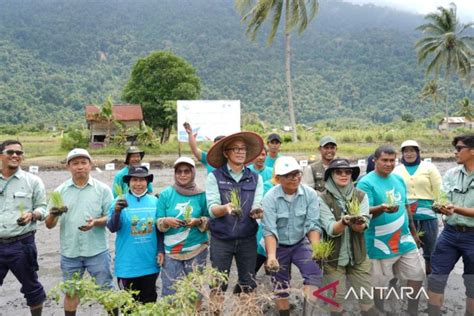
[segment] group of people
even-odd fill
[[[466,315],[474,315],[474,214],[474,135],[469,134],[455,137],[453,143],[458,167],[449,170],[443,179],[434,165],[421,160],[420,147],[416,141],[409,140],[401,144],[402,163],[396,167],[396,150],[387,144],[378,147],[369,161],[375,168],[361,177],[361,168],[337,156],[337,141],[331,136],[322,137],[319,144],[320,159],[303,169],[295,158],[280,154],[281,137],[270,133],[265,144],[261,136],[252,132],[241,132],[215,139],[208,153],[199,149],[190,124],[184,124],[192,154],[208,169],[205,190],[195,183],[196,167],[193,158],[181,157],[174,162],[174,183],[153,196],[153,176],[146,167],[139,165],[145,153],[135,146],[127,149],[124,168],[115,176],[112,188],[91,177],[92,159],[87,150],[76,147],[67,154],[66,163],[72,177],[55,189],[62,199],[62,205],[47,203],[44,186],[38,177],[22,170],[23,149],[20,142],[13,140],[4,141],[0,146],[2,165],[0,180],[0,285],[8,271],[12,271],[20,283],[32,315],[40,315],[46,296],[37,274],[38,266],[35,240],[36,221],[45,220],[46,228],[54,228],[59,222],[61,267],[65,281],[76,275],[82,276],[85,270],[104,288],[113,288],[106,229],[117,234],[114,272],[119,288],[137,290],[136,299],[144,303],[157,301],[156,279],[162,277],[162,296],[174,294],[173,282],[196,269],[204,267],[209,257],[212,266],[221,272],[229,273],[234,260],[237,267],[238,279],[232,293],[251,293],[257,286],[255,275],[262,266],[270,274],[280,315],[290,315],[289,291],[292,265],[298,268],[303,279],[305,301],[316,301],[314,294],[318,288],[338,282],[334,303],[328,305],[331,315],[342,315],[347,281],[356,293],[378,292],[402,279],[414,294],[408,297],[406,313],[418,315],[419,293],[427,276],[428,315],[440,315],[447,279],[459,259],[463,257],[466,294]],[[357,296],[361,315],[378,315],[386,311],[383,294]],[[324,241],[333,244],[331,254],[322,261],[313,261],[313,249]],[[223,283],[211,290],[211,299],[218,314],[228,284]],[[79,299],[65,294],[64,306],[65,315],[75,315]],[[446,225],[438,237],[438,221],[441,214]],[[437,203],[444,191],[449,202]]]

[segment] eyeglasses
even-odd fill
[[[348,175],[348,176],[352,175],[353,171],[352,169],[335,169],[334,172],[337,176]]]
[[[192,173],[192,171],[188,169],[180,169],[182,170],[177,170],[176,169],[175,174],[179,175],[181,174],[188,175]]]
[[[232,151],[234,153],[246,153],[247,151],[247,147],[233,147],[229,148],[226,148],[225,151]]]
[[[298,178],[302,176],[302,172],[300,171],[295,171],[297,172],[292,172],[285,175],[280,176],[284,178],[287,179],[294,179]]]
[[[470,148],[469,146],[461,145],[458,145],[454,146],[454,147],[457,152],[459,152],[463,150],[461,149]]]
[[[9,156],[13,156],[15,153],[17,156],[21,156],[25,153],[23,151],[19,150],[5,150],[4,149],[3,154],[5,154]]]

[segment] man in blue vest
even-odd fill
[[[210,257],[212,266],[221,272],[229,273],[233,258],[235,258],[238,271],[238,282],[243,292],[251,292],[256,286],[254,278],[257,253],[256,235],[258,228],[256,218],[262,215],[260,205],[263,195],[263,182],[261,177],[244,166],[255,159],[261,152],[263,148],[263,140],[258,134],[250,132],[240,132],[228,136],[218,141],[212,146],[207,155],[207,160],[210,165],[217,169],[208,175],[206,186],[206,197],[211,218],[210,223],[211,240],[210,245]],[[215,290],[212,298],[217,307],[223,302],[223,295]],[[222,284],[220,290],[225,291],[228,284]]]

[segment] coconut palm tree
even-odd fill
[[[456,5],[452,2],[448,8],[438,7],[438,11],[426,15],[425,18],[428,22],[417,27],[417,30],[421,30],[427,36],[416,42],[415,46],[417,51],[418,63],[424,63],[428,58],[428,56],[433,56],[427,66],[425,75],[434,74],[436,79],[444,69],[445,80],[449,88],[450,75],[454,73],[469,81],[471,76],[471,68],[474,54],[468,42],[474,38],[471,36],[462,35],[463,32],[474,25],[474,23],[469,23],[463,26],[457,18]],[[446,116],[448,116],[448,101],[446,97]]]
[[[262,24],[268,19],[270,19],[271,29],[267,39],[267,43],[270,47],[275,37],[283,15],[284,19],[285,60],[285,72],[287,88],[288,102],[288,107],[292,129],[292,138],[293,142],[297,142],[296,123],[294,109],[290,61],[291,57],[290,44],[290,35],[293,30],[297,29],[299,34],[303,32],[311,21],[316,16],[319,6],[318,0],[236,0],[236,6],[242,17],[242,21],[248,24],[246,31],[252,40],[256,40],[256,35]]]
[[[438,83],[436,80],[431,80],[426,83],[422,89],[420,96],[422,100],[425,100],[430,97],[433,103],[432,114],[435,114],[438,102],[445,99],[441,92],[443,89]]]
[[[464,98],[458,102],[459,106],[459,110],[458,115],[464,117],[471,122],[474,117],[474,112],[469,98],[466,97]]]

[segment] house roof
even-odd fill
[[[143,114],[142,110],[141,105],[137,104],[114,104],[112,108],[113,118],[119,121],[138,121],[136,120],[143,121]],[[97,114],[101,111],[97,106],[89,104],[85,106],[86,121],[97,121]]]
[[[446,117],[442,117],[444,118],[439,122],[441,123],[445,123],[447,120],[447,123],[452,124],[463,124],[468,122],[468,120],[464,117],[448,117],[446,121]]]

